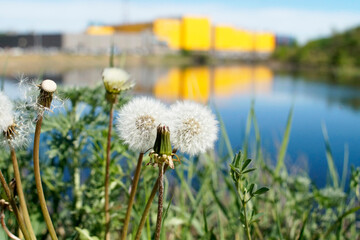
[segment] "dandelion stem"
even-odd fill
[[[142,230],[144,226],[153,201],[158,190],[159,186],[159,180],[158,178],[156,182],[153,187],[153,188],[146,205],[141,218],[137,231],[135,238],[135,240],[139,240],[141,236]],[[166,171],[168,166],[167,164],[164,168],[164,174]],[[176,153],[176,150],[174,150],[173,153]]]
[[[109,202],[109,174],[110,163],[111,147],[111,134],[113,122],[113,114],[114,110],[113,108],[114,104],[112,102],[111,104],[110,113],[108,131],[107,145],[106,160],[105,179],[105,240],[110,240],[110,221]]]
[[[41,128],[43,117],[43,116],[39,114],[37,119],[34,138],[33,156],[35,181],[41,209],[50,235],[52,239],[52,240],[56,240],[58,239],[50,216],[47,207],[45,197],[43,191],[41,179],[40,169],[39,162],[39,148],[40,138]]]
[[[26,203],[25,197],[23,191],[22,185],[19,168],[17,159],[16,154],[14,148],[10,145],[11,157],[13,165],[15,179],[16,181],[16,186],[19,199],[20,205],[25,223],[30,235],[33,240],[37,240],[33,230]]]
[[[1,225],[4,230],[10,239],[17,240],[22,240],[10,232],[6,225],[5,220],[5,216],[4,211],[2,208],[0,215],[1,221]]]
[[[20,228],[24,236],[25,240],[31,240],[30,236],[24,223],[21,215],[13,197],[11,193],[8,185],[1,171],[0,172],[0,178],[1,184],[3,188],[11,206]]]
[[[139,156],[136,169],[133,180],[131,190],[129,199],[128,206],[124,223],[121,239],[124,240],[126,239],[129,222],[130,220],[131,212],[134,200],[137,187],[140,175],[143,157],[144,153],[140,153]]]
[[[154,186],[150,195],[143,213],[142,216],[141,220],[139,224],[135,238],[135,240],[139,240],[141,236],[142,230],[145,224],[148,214],[150,210],[153,199],[154,199],[159,187],[159,180],[158,178]]]
[[[158,205],[158,212],[156,225],[155,240],[159,240],[160,239],[161,225],[163,209],[163,198],[164,186],[163,181],[164,169],[164,165],[166,164],[162,164],[160,165],[159,166],[159,186]]]

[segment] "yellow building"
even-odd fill
[[[181,31],[181,48],[185,50],[196,51],[203,51],[210,50],[211,46],[211,27],[209,19],[204,17],[192,17],[186,16],[182,18]]]
[[[237,30],[236,34],[237,42],[238,40],[237,48],[238,50],[246,52],[249,52],[254,50],[254,35],[251,31],[243,30]]]
[[[115,31],[114,27],[110,26],[89,26],[86,31],[87,34],[92,35],[111,35],[115,33]]]
[[[160,42],[166,42],[167,46],[172,50],[205,51],[215,50],[216,51],[243,52],[272,53],[275,49],[276,42],[274,34],[269,32],[256,33],[251,31],[241,29],[237,29],[231,26],[225,25],[211,26],[210,20],[205,17],[199,17],[185,16],[181,19],[173,18],[159,18],[152,22],[137,23],[108,26],[91,26],[87,28],[87,34],[94,35],[111,35],[117,33],[131,34],[140,38],[144,35],[140,33],[145,32],[156,37]]]
[[[165,41],[170,49],[180,49],[180,41],[181,21],[178,19],[156,19],[153,24],[153,32],[158,39],[162,41]]]
[[[213,46],[214,50],[225,51],[237,50],[236,49],[237,41],[239,40],[236,35],[236,31],[233,27],[229,26],[215,26],[213,29]]]
[[[275,41],[275,35],[272,33],[258,33],[256,34],[255,35],[254,46],[254,50],[257,52],[273,52],[275,49],[276,42]]]

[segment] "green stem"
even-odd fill
[[[164,164],[160,164],[162,165],[159,165],[159,187],[158,206],[158,210],[156,226],[155,239],[155,240],[159,240],[160,239],[161,227],[162,218],[163,208],[163,198],[164,186],[163,182],[164,168]]]
[[[245,228],[247,236],[247,239],[250,240],[251,240],[251,238],[249,226],[248,219],[247,221],[246,207],[247,203],[246,205],[245,201],[242,201],[243,205],[243,211],[245,224]]]
[[[113,122],[113,112],[114,112],[113,108],[114,104],[112,102],[111,104],[110,113],[108,131],[107,146],[106,155],[106,159],[105,180],[105,240],[110,240],[110,226],[109,197],[109,181],[110,175],[109,170],[110,166],[111,144],[111,134]]]
[[[73,162],[74,164],[74,187],[75,205],[75,209],[78,210],[81,208],[82,204],[82,200],[81,183],[81,178],[80,163],[78,157],[79,156],[74,156]]]
[[[10,144],[11,157],[13,165],[15,179],[16,181],[16,186],[19,199],[20,205],[23,215],[24,220],[30,235],[33,240],[37,240],[35,235],[32,227],[31,222],[26,203],[25,197],[23,191],[22,185],[19,168],[17,159],[16,154],[14,149]]]
[[[0,169],[0,181],[3,188],[8,199],[13,210],[13,212],[16,218],[20,228],[24,236],[25,240],[31,240],[30,236],[28,232],[25,224],[23,220],[19,210],[12,195],[8,185]]]
[[[39,202],[44,218],[46,224],[50,235],[52,239],[52,240],[56,240],[58,239],[50,216],[47,207],[45,197],[43,191],[41,179],[40,169],[39,162],[39,146],[40,140],[41,128],[43,117],[42,115],[38,115],[38,118],[36,124],[34,139],[33,155],[34,165],[34,170],[35,180]]]
[[[142,162],[144,153],[140,153],[139,156],[136,169],[133,180],[130,194],[127,211],[126,214],[124,223],[124,227],[123,227],[121,239],[124,240],[126,239],[129,222],[130,220],[131,212],[134,201],[136,191],[140,175]]]
[[[153,188],[146,205],[141,218],[137,231],[135,238],[135,240],[139,240],[141,236],[142,230],[144,226],[153,201],[158,190],[159,186],[159,180],[158,178],[156,182],[153,187]],[[164,172],[166,172],[167,168],[167,164],[164,169]]]
[[[250,240],[251,240],[251,237],[249,225],[247,217],[246,209],[247,203],[245,199],[246,198],[246,194],[242,192],[243,186],[241,180],[237,185],[237,189],[241,202],[243,206],[243,211],[245,226],[245,230],[247,235],[247,239]]]

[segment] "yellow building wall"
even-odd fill
[[[109,26],[89,26],[86,31],[87,34],[94,35],[110,35],[115,33],[115,29],[113,27]]]
[[[200,51],[205,51],[211,49],[211,29],[210,22],[208,18],[194,17],[183,17],[181,27],[181,48],[185,50]]]
[[[255,51],[258,52],[273,52],[275,49],[275,35],[271,33],[257,33],[255,36]]]
[[[229,26],[215,26],[213,29],[213,46],[215,50],[225,51],[236,50],[236,40],[237,42],[236,35],[236,31],[233,27]]]
[[[181,21],[176,19],[156,19],[153,24],[153,31],[156,37],[160,40],[167,42],[169,48],[174,49],[180,49],[180,37],[181,25]]]
[[[254,49],[254,33],[251,32],[246,30],[237,30],[236,33],[236,43],[237,43],[235,48],[238,50],[247,52],[255,50]]]

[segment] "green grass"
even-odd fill
[[[44,138],[42,149],[41,164],[45,192],[49,208],[60,239],[95,239],[104,237],[103,209],[104,201],[103,197],[104,161],[107,131],[107,114],[109,110],[104,98],[104,91],[102,87],[69,89],[60,93],[69,99],[69,106],[62,111],[48,116],[45,120],[42,134]],[[275,166],[268,164],[272,159],[265,158],[263,153],[261,133],[256,117],[255,102],[250,107],[245,129],[246,140],[243,149],[248,149],[253,127],[255,136],[255,151],[247,150],[246,156],[255,156],[248,168],[258,168],[246,176],[246,181],[255,182],[258,189],[262,186],[270,188],[268,192],[251,200],[247,206],[249,213],[259,217],[250,229],[252,239],[355,239],[358,232],[359,190],[359,182],[353,181],[349,189],[343,190],[346,172],[343,172],[341,184],[338,179],[339,175],[331,157],[330,141],[324,131],[327,158],[331,181],[327,187],[318,189],[306,175],[280,174],[286,167],[286,151],[290,136],[293,113],[293,106],[290,110],[281,146]],[[222,137],[218,140],[224,143],[228,153],[224,158],[216,149],[198,157],[188,158],[180,155],[182,164],[165,173],[164,219],[161,239],[246,239],[245,231],[240,220],[242,209],[237,190],[229,173],[233,154],[240,149],[231,149],[231,144],[226,131],[226,127],[218,113],[218,118]],[[136,154],[128,151],[126,147],[115,135],[112,144],[113,160],[110,167],[111,191],[110,199],[112,220],[111,231],[113,239],[118,239],[126,209],[129,188],[137,158]],[[22,150],[17,152],[23,172],[29,173],[24,178],[25,192],[33,222],[40,227],[36,228],[38,239],[46,239],[43,222],[34,188],[33,176],[31,172],[31,151]],[[136,231],[145,203],[157,178],[157,170],[144,164],[133,209],[129,232]],[[142,239],[150,239],[155,229],[157,207],[155,198]],[[80,186],[82,206],[76,208],[73,199],[75,189],[73,183],[79,168],[82,179]],[[9,154],[5,151],[0,151],[0,167],[10,180],[12,174],[11,168],[8,168]],[[12,231],[16,233],[16,225],[8,224]],[[126,101],[123,97],[117,107],[117,109]],[[352,178],[358,178],[352,170]],[[149,160],[146,155],[144,162]],[[84,112],[84,103],[87,107]]]

